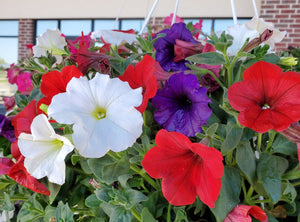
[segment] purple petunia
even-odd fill
[[[199,45],[199,42],[195,41],[191,33],[186,27],[184,23],[176,23],[172,25],[170,29],[165,29],[160,32],[160,33],[164,33],[167,35],[165,36],[157,39],[157,40],[154,45],[154,47],[156,50],[156,61],[158,61],[163,69],[168,72],[171,71],[181,71],[186,70],[188,69],[186,65],[187,61],[185,59],[175,62],[174,59],[176,57],[174,48],[176,44],[176,40],[181,40],[185,42],[193,43],[195,46]]]
[[[151,100],[156,110],[154,113],[154,119],[167,130],[179,132],[189,137],[194,136],[198,132],[202,132],[202,128],[201,126],[206,124],[206,120],[209,118],[212,112],[208,105],[211,100],[206,95],[207,89],[200,86],[196,76],[192,74],[185,74],[183,72],[172,75],[166,83],[165,87],[157,92],[156,96]]]
[[[3,136],[11,142],[14,142],[16,139],[13,126],[11,124],[11,120],[7,119],[8,118],[4,115],[0,114],[0,137],[1,135]]]

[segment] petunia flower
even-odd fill
[[[41,92],[46,96],[41,99],[40,99],[38,103],[38,107],[42,104],[49,105],[51,102],[53,96],[59,93],[66,92],[66,88],[68,83],[73,77],[78,78],[82,76],[84,76],[83,75],[76,66],[65,66],[61,71],[61,72],[55,70],[47,73],[42,76],[42,80],[40,88]]]
[[[12,125],[11,124],[11,120],[10,120],[4,115],[0,114],[0,136],[4,136],[8,141],[13,142],[17,139],[16,138],[14,133],[14,129]]]
[[[150,149],[146,154],[141,164],[149,175],[154,178],[162,178],[162,191],[165,198],[173,205],[179,206],[192,204],[195,200],[196,196],[198,196],[202,202],[212,208],[214,208],[215,202],[219,195],[221,187],[221,178],[223,174],[224,168],[222,161],[223,159],[221,152],[212,147],[208,147],[199,143],[192,143],[185,135],[175,132],[168,132],[162,129],[157,134],[155,140],[157,146]]]
[[[266,44],[270,45],[271,49],[274,49],[275,43],[277,43],[281,41],[284,37],[286,35],[286,31],[280,32],[282,31],[280,31],[274,27],[273,23],[269,22],[265,22],[264,19],[256,17],[253,17],[251,21],[245,23],[246,27],[251,30],[255,30],[260,34],[262,34],[267,29],[272,31],[272,36],[263,43]]]
[[[16,67],[14,63],[12,64],[11,64],[9,68],[6,69],[8,81],[11,84],[15,84],[17,80],[17,78],[20,73],[20,68],[17,68],[17,65]]]
[[[154,65],[156,62],[151,56],[147,55],[145,55],[143,59],[134,67],[130,64],[127,68],[122,76],[119,76],[119,79],[123,81],[127,81],[129,84],[131,88],[135,89],[141,87],[143,88],[143,100],[142,104],[136,109],[142,113],[145,111],[149,99],[155,96],[157,89],[156,80],[153,74],[154,70]]]
[[[219,87],[219,85],[211,74],[208,73],[203,75],[200,78],[200,85],[208,88],[208,92],[212,92],[218,89]],[[212,71],[218,79],[221,66],[222,65],[213,65],[201,64],[196,65],[200,68],[206,69]],[[213,45],[206,43],[203,48],[202,53],[216,51]]]
[[[76,55],[78,52],[78,45],[81,40],[85,40],[84,41],[86,44],[88,48],[92,46],[93,44],[93,39],[91,37],[92,32],[91,32],[87,35],[83,35],[83,34],[82,32],[82,36],[77,37],[74,41],[70,40],[67,40],[68,45],[69,49],[69,50],[71,54],[76,56]],[[76,59],[75,60],[76,62]]]
[[[64,47],[67,46],[67,41],[66,43],[65,37],[63,37],[61,33],[58,29],[54,30],[51,30],[47,29],[47,31],[37,38],[37,44],[33,47],[33,51],[34,57],[38,57],[45,56],[47,51],[51,53],[52,53],[52,55],[56,57],[58,65],[62,62],[62,55],[66,53],[64,50]]]
[[[6,107],[6,111],[9,111],[13,109],[16,104],[15,101],[14,96],[9,96],[11,97],[3,97],[4,104],[2,104]]]
[[[69,140],[65,137],[56,134],[54,130],[48,121],[46,116],[44,114],[40,114],[33,119],[31,126],[31,134],[21,133],[18,139],[18,144],[20,151],[25,158],[24,165],[28,172],[35,178],[40,179],[47,176],[50,182],[55,183],[60,185],[64,184],[65,180],[65,164],[64,160],[67,154],[71,152],[74,147]]]
[[[154,113],[154,119],[167,130],[179,132],[187,136],[194,136],[198,132],[202,132],[202,125],[205,125],[212,112],[208,105],[211,100],[206,95],[207,89],[203,87],[200,87],[197,77],[191,74],[175,73],[177,74],[172,75],[166,83],[164,88],[159,90],[156,95],[152,100],[152,103],[156,109]]]
[[[231,46],[227,49],[227,54],[231,56],[235,56],[237,53],[242,47],[248,38],[250,42],[252,40],[255,38],[258,38],[260,35],[258,31],[254,29],[250,29],[245,25],[247,24],[237,24],[233,26],[229,26],[226,31],[226,34],[228,34],[232,36],[233,38],[233,42]]]
[[[49,196],[50,194],[45,185],[37,181],[38,180],[29,174],[24,166],[24,156],[20,152],[18,145],[18,139],[11,144],[11,154],[17,161],[10,169],[7,175],[23,186],[28,188],[35,192],[41,193],[45,195]],[[15,132],[15,136],[18,137],[22,133],[31,133],[30,127],[33,120],[41,111],[36,107],[36,101],[32,100],[27,106],[12,119],[12,124],[14,128]]]
[[[160,32],[166,34],[166,36],[156,39],[158,40],[154,43],[154,47],[156,50],[156,61],[158,61],[163,69],[166,71],[182,71],[187,69],[187,66],[184,64],[188,62],[183,57],[179,60],[173,60],[176,56],[175,46],[176,44],[176,40],[181,40],[188,43],[192,43],[195,45],[201,44],[195,40],[194,39],[191,33],[186,27],[184,23],[176,23],[172,25],[170,29],[165,29]]]
[[[43,194],[47,196],[51,195],[50,194],[50,192],[44,184],[39,182],[37,179],[29,174],[24,166],[24,156],[22,156],[22,157],[18,159],[17,163],[14,164],[9,171],[7,175],[18,183],[27,188],[35,192]]]
[[[78,69],[83,73],[85,74],[88,70],[89,68],[93,68],[95,71],[100,72],[105,74],[109,74],[110,72],[110,67],[109,60],[107,60],[111,57],[103,53],[89,51],[87,44],[83,38],[79,43],[79,47],[78,51],[77,56]]]
[[[267,222],[268,220],[268,218],[266,214],[262,209],[257,206],[239,205],[238,205],[228,214],[224,221],[225,222],[251,222],[252,220],[251,216],[262,222]]]
[[[112,44],[116,46],[120,46],[122,44],[127,43],[131,44],[135,42],[137,42],[137,36],[134,31],[133,29],[125,31],[117,30],[99,30],[92,32],[91,38],[95,40],[98,38],[102,38],[105,42]]]
[[[17,76],[16,83],[19,91],[22,93],[26,94],[30,92],[33,88],[31,77],[31,73],[27,72],[23,72],[25,73],[22,73]]]
[[[98,158],[103,156],[110,150],[117,152],[124,150],[131,146],[136,140],[142,132],[143,119],[141,113],[134,108],[142,103],[142,88],[135,89],[131,89],[127,82],[123,82],[117,78],[110,79],[109,76],[97,73],[93,79],[89,80],[85,77],[78,78],[74,78],[69,82],[65,93],[61,93],[54,96],[48,110],[49,116],[53,117],[57,122],[67,124],[74,124],[72,137],[75,146],[83,157]]]
[[[0,157],[0,176],[4,174],[8,174],[11,168],[14,164],[14,162],[8,158],[2,157]]]
[[[292,123],[300,120],[300,100],[298,99],[300,96],[300,77],[299,73],[293,72],[282,72],[281,68],[273,64],[261,61],[254,64],[243,72],[243,81],[235,83],[228,88],[228,98],[231,105],[235,110],[239,111],[238,119],[241,125],[248,127],[258,132],[263,133],[271,129],[278,131],[285,130]]]
[[[172,22],[174,14],[172,12],[170,15],[164,18],[164,23],[169,26],[173,25],[172,24]],[[175,19],[175,23],[184,23],[184,20],[178,16],[176,15]]]

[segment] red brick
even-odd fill
[[[289,18],[289,14],[277,14],[276,13],[275,18]]]
[[[276,5],[277,10],[278,9],[285,8],[290,8],[290,4],[285,4],[283,5]]]
[[[295,13],[297,11],[295,10],[281,10],[281,13]]]
[[[300,14],[292,14],[291,15],[290,14],[291,18],[300,18]],[[296,10],[299,11],[298,13],[300,12],[300,10]]]
[[[279,22],[282,23],[292,23],[295,21],[292,19],[280,19]]]
[[[288,25],[292,28],[300,28],[300,24],[290,24]]]

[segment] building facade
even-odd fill
[[[80,35],[82,30],[86,34],[91,31],[102,29],[122,29],[124,30],[132,28],[139,31],[143,24],[145,19],[155,2],[155,0],[110,0],[109,2],[102,0],[63,0],[65,1],[57,0],[48,1],[30,0],[24,1],[14,0],[5,0],[1,2],[0,27],[0,58],[4,59],[7,63],[15,62],[28,54],[29,50],[26,45],[35,44],[35,39],[48,28],[59,28],[66,36],[73,37]],[[276,50],[286,50],[288,46],[292,46],[296,47],[300,45],[300,0],[255,0],[256,9],[260,17],[273,23],[278,29],[287,31],[286,39],[276,45]],[[229,25],[233,25],[231,2],[230,0],[212,0],[208,1],[200,0],[186,0],[179,1],[177,14],[187,22],[191,21],[195,22],[203,18],[203,29],[204,33],[209,34],[212,28],[216,31],[225,29]],[[174,11],[176,4],[176,0],[159,0],[149,23],[150,26],[164,26],[163,19]],[[255,11],[252,0],[235,0],[235,7],[237,16],[240,22],[249,20],[255,15]]]

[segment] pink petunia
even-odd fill
[[[267,222],[268,220],[268,218],[266,214],[262,209],[257,206],[239,205],[238,205],[228,214],[224,221],[225,222],[250,222],[252,221],[251,216],[262,222]]]
[[[171,13],[169,16],[165,17],[164,22],[166,24],[169,26],[173,25],[172,24],[173,16],[175,14]],[[176,15],[175,23],[184,22],[184,20],[178,16]]]
[[[18,90],[22,93],[29,93],[33,88],[31,77],[31,73],[27,72],[23,72],[25,73],[21,73],[17,78],[16,83],[18,87]]]

